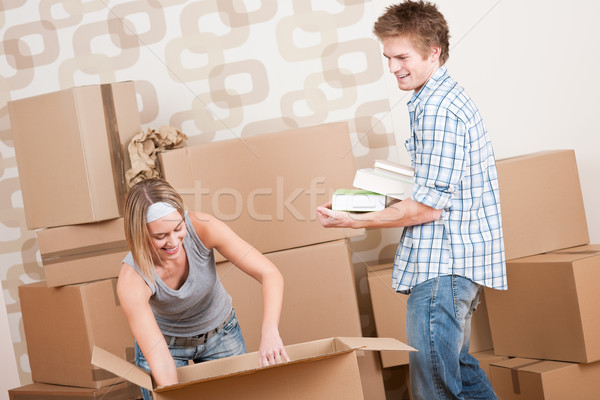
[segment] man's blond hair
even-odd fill
[[[387,7],[385,13],[378,18],[374,25],[373,31],[376,36],[381,40],[385,38],[397,36],[407,36],[412,42],[421,55],[425,58],[429,55],[433,47],[440,47],[441,51],[440,56],[440,65],[444,65],[449,56],[449,40],[450,36],[447,22],[435,4],[422,1],[412,1],[408,0],[398,4]]]

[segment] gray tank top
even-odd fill
[[[232,299],[222,285],[217,275],[213,249],[207,249],[197,235],[187,212],[185,212],[185,221],[187,233],[183,240],[183,244],[189,263],[189,271],[187,279],[179,290],[170,289],[154,271],[155,286],[143,275],[139,267],[134,261],[130,251],[122,262],[132,266],[144,279],[152,291],[152,295],[149,301],[159,327],[163,334],[186,337],[200,334],[216,328],[228,315],[232,307]]]

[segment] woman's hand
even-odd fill
[[[263,330],[261,341],[258,352],[259,356],[259,365],[262,367],[290,361],[278,331],[277,327],[274,327]]]

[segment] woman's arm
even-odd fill
[[[127,318],[130,328],[138,344],[150,366],[155,381],[158,386],[164,386],[178,383],[178,379],[175,364],[161,331],[157,324],[149,303],[151,291],[143,279],[130,265],[123,262],[117,284],[117,292],[119,300]]]
[[[252,246],[237,235],[224,223],[213,217],[203,213],[190,213],[194,227],[199,237],[207,248],[214,248],[239,268],[262,284],[263,310],[262,333],[259,351],[259,361],[261,366],[270,365],[289,360],[278,331],[279,320],[282,307],[284,283],[282,275],[273,263]]]
[[[335,227],[340,228],[386,228],[412,226],[434,221],[440,218],[441,211],[425,205],[409,198],[392,204],[383,210],[379,211],[364,213],[351,213],[343,211],[337,211],[331,210],[331,203],[324,204],[323,206],[317,207],[317,214],[319,221],[324,227],[329,228]]]

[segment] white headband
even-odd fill
[[[146,223],[150,223],[154,221],[164,217],[178,210],[171,205],[165,202],[158,202],[153,204],[147,209],[146,216]]]

